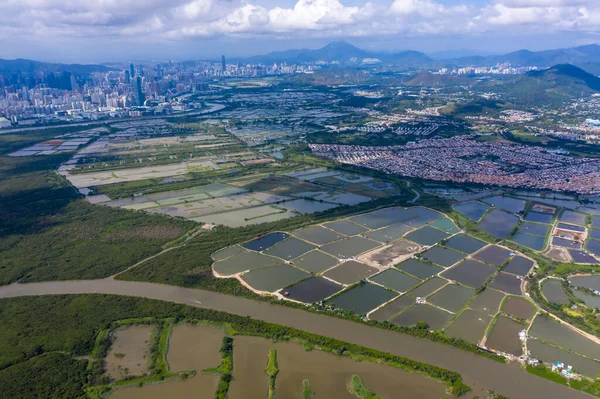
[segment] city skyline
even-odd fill
[[[441,51],[469,49],[473,52],[500,53],[521,49],[540,50],[597,43],[600,36],[600,5],[591,0],[390,0],[288,0],[276,2],[271,0],[186,0],[141,2],[137,0],[76,2],[71,1],[53,2],[42,0],[19,2],[11,0],[0,5],[6,22],[0,29],[0,42],[3,47],[3,59],[26,58],[52,62],[74,62],[79,63],[200,59],[219,58],[224,53],[230,58],[261,54],[272,51],[303,48],[318,48],[333,40],[346,40],[359,47],[374,51],[397,51],[409,49],[432,53]]]

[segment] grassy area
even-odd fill
[[[530,373],[538,376],[552,381],[562,385],[568,386],[568,382],[566,378],[557,373],[553,372],[545,366],[541,365],[535,366],[527,365],[526,370]]]
[[[352,394],[361,399],[382,399],[381,397],[376,395],[369,389],[364,385],[359,375],[353,375],[348,385],[348,391]]]
[[[275,399],[275,388],[276,378],[279,371],[277,361],[277,353],[276,349],[270,349],[268,356],[268,362],[267,366],[265,370],[269,378],[269,390],[268,399]]]
[[[308,379],[304,379],[303,382],[303,391],[302,395],[303,399],[312,399],[312,398],[314,394],[311,389],[309,380]]]

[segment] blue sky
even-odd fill
[[[600,0],[284,0],[1,0],[0,8],[3,21],[0,25],[0,58],[25,58],[66,62],[90,62],[208,58],[224,53],[230,57],[250,55],[291,48],[317,48],[333,40],[346,40],[362,48],[392,51],[411,49],[427,52],[468,49],[489,53],[500,53],[525,48],[536,50],[580,45],[600,42]]]

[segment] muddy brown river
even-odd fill
[[[0,287],[0,298],[57,294],[111,294],[149,298],[228,312],[295,328],[387,352],[458,372],[462,375],[465,382],[474,389],[475,393],[481,395],[486,389],[490,389],[514,399],[523,398],[542,398],[549,399],[592,398],[592,396],[560,385],[522,371],[516,364],[503,364],[456,348],[403,334],[372,327],[328,316],[214,292],[151,283],[120,281],[109,278],[98,280],[51,282],[23,284],[14,284]]]

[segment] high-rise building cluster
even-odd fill
[[[223,78],[236,77],[257,77],[272,75],[312,72],[315,66],[278,64],[269,65],[240,63],[228,64],[223,54],[220,63],[204,62],[163,63],[155,65],[130,65],[121,69],[109,68],[102,72],[52,72],[41,69],[0,74],[0,116],[10,120],[13,125],[26,125],[59,121],[80,120],[93,120],[111,117],[135,116],[150,113],[154,114],[180,112],[196,105],[188,102],[182,106],[181,99],[183,94],[205,92],[211,90],[210,84]]]

